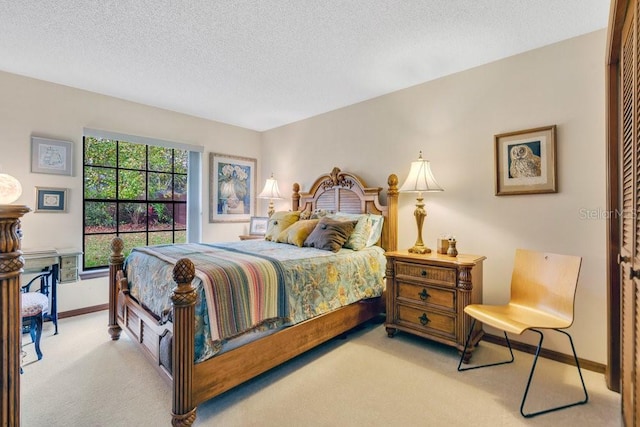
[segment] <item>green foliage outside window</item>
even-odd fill
[[[144,245],[172,243],[182,243],[186,241],[186,212],[188,157],[188,151],[113,140],[85,137],[84,146],[84,270],[108,266],[110,240],[117,235],[124,239],[126,249]]]

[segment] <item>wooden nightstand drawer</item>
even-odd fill
[[[455,311],[455,290],[448,290],[431,287],[401,282],[398,282],[398,297],[399,301],[405,301],[421,305],[431,305],[452,311]]]
[[[415,280],[427,283],[437,284],[442,286],[455,287],[456,283],[456,269],[401,262],[397,262],[395,267],[396,271],[396,275],[397,279]]]
[[[423,329],[427,332],[433,332],[453,338],[455,338],[456,333],[455,322],[455,317],[427,310],[418,309],[400,304],[398,306],[398,319],[399,323],[409,323],[411,326]]]

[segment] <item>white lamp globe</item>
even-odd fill
[[[20,183],[17,179],[10,175],[2,173],[0,173],[0,204],[10,204],[14,202],[19,198],[22,193],[22,188]]]

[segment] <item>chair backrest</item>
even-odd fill
[[[581,265],[582,257],[572,256],[526,250],[517,248],[511,282],[511,303],[550,313],[567,320],[567,327],[573,322],[575,294]]]

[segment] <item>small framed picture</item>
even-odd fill
[[[44,212],[63,213],[67,211],[67,189],[63,188],[36,187],[36,205],[35,212]]]
[[[557,193],[556,146],[556,125],[495,135],[496,188],[495,192],[496,196],[529,194],[552,193]]]
[[[31,172],[38,173],[65,175],[72,176],[72,158],[73,144],[70,142],[37,137],[31,137]]]
[[[267,230],[268,221],[269,217],[250,217],[250,226],[249,235],[265,235]]]

